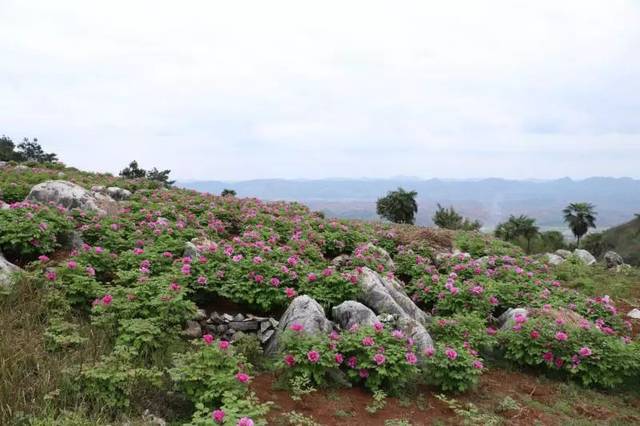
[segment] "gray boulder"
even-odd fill
[[[426,324],[430,322],[430,316],[420,309],[406,294],[401,285],[397,280],[384,277],[368,268],[364,268],[359,281],[361,292],[359,298],[361,302],[372,309],[378,314],[394,314],[403,325],[406,333],[414,339],[419,350],[422,351],[427,348],[433,347],[433,342],[425,327]]]
[[[290,328],[294,323],[303,326],[302,332],[309,334],[327,334],[333,330],[333,323],[326,318],[324,310],[320,304],[312,298],[306,295],[295,297],[283,315],[280,320],[275,334],[268,343],[265,349],[265,354],[274,354],[278,348],[278,340],[282,333]]]
[[[12,276],[14,273],[22,271],[19,267],[11,263],[5,259],[1,252],[0,254],[0,289],[6,289],[10,287],[12,283]]]
[[[188,320],[186,323],[186,326],[182,334],[190,338],[197,338],[202,336],[202,329],[200,323],[196,321],[192,320]]]
[[[502,314],[497,320],[497,325],[502,329],[504,329],[514,325],[515,323],[515,319],[516,315],[522,315],[526,317],[528,316],[528,310],[524,308],[510,308]]]
[[[564,258],[556,254],[550,253],[546,253],[547,261],[550,265],[556,266],[564,262],[565,260]]]
[[[332,318],[344,329],[349,329],[356,324],[362,326],[372,326],[378,322],[376,315],[373,311],[361,303],[354,301],[346,301],[332,308]]]
[[[555,254],[559,256],[564,259],[569,258],[567,257],[571,256],[571,252],[568,250],[563,249],[559,249],[555,251]]]
[[[67,208],[77,208],[87,211],[96,211],[100,213],[106,213],[106,209],[111,209],[115,205],[115,201],[109,197],[105,196],[99,198],[94,194],[78,185],[64,180],[50,180],[38,184],[33,187],[26,198],[27,201],[46,203],[53,203],[57,205],[61,205]]]
[[[575,249],[573,253],[573,255],[580,259],[581,261],[587,265],[592,265],[596,263],[596,260],[594,256],[586,250],[582,249]]]
[[[633,309],[627,313],[627,317],[634,319],[640,319],[640,309],[635,308]]]
[[[108,195],[115,200],[120,201],[128,200],[131,196],[132,194],[129,190],[118,187],[109,187],[107,188],[106,189],[106,194]]]
[[[611,269],[624,264],[624,261],[622,257],[617,253],[613,251],[607,251],[604,255],[603,257],[607,268]]]

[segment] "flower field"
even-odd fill
[[[417,227],[327,219],[300,204],[218,196],[173,188],[159,188],[145,180],[127,180],[69,169],[17,168],[10,165],[1,170],[0,196],[6,204],[0,211],[0,249],[7,260],[23,269],[0,297],[4,328],[1,345],[0,424],[113,424],[132,420],[151,425],[159,415],[169,424],[216,425],[313,424],[311,403],[318,395],[350,389],[372,396],[365,415],[375,420],[336,417],[335,424],[429,424],[429,408],[401,419],[380,419],[379,412],[401,400],[417,405],[423,392],[443,395],[431,409],[450,413],[441,421],[507,424],[524,403],[488,414],[455,406],[487,383],[483,381],[509,371],[528,380],[544,380],[547,386],[568,386],[576,392],[629,395],[622,405],[637,406],[640,377],[640,343],[635,325],[620,307],[639,302],[640,274],[634,269],[606,279],[635,286],[623,301],[607,295],[606,282],[583,289],[567,276],[568,267],[587,275],[590,270],[575,258],[559,270],[507,243],[473,232],[426,233]],[[398,285],[429,318],[424,325],[435,343],[420,350],[408,331],[380,314],[372,323],[315,334],[295,322],[281,333],[277,350],[267,355],[260,342],[250,336],[236,340],[206,329],[196,336],[186,336],[185,325],[203,315],[201,307],[231,304],[246,313],[278,318],[298,296],[310,296],[328,314],[344,301],[361,300],[363,272],[370,271]],[[108,214],[23,200],[33,185],[50,179],[64,179],[85,186],[117,186],[131,190],[133,195]],[[285,412],[263,390],[267,376],[278,392],[286,391],[299,409]],[[627,420],[640,422],[640,415],[625,414]]]

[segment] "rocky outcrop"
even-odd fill
[[[572,253],[568,250],[563,249],[559,249],[555,251],[555,254],[559,256],[564,259],[568,258]]]
[[[382,264],[384,265],[386,271],[391,271],[395,270],[395,265],[391,257],[387,251],[377,246],[372,243],[368,243],[364,245],[357,248],[354,252],[354,256],[357,257],[359,253],[365,253],[372,256]]]
[[[76,208],[87,211],[95,211],[101,213],[105,213],[110,210],[114,210],[117,205],[115,201],[109,197],[105,195],[98,197],[97,193],[93,193],[74,183],[62,180],[49,180],[36,185],[32,188],[26,199],[28,201],[44,203],[52,203],[56,205],[61,205],[69,209]]]
[[[547,253],[546,255],[548,264],[555,266],[559,265],[565,261],[566,260],[562,257],[556,254],[551,253]]]
[[[604,254],[603,258],[607,268],[610,269],[615,268],[624,264],[624,261],[622,257],[617,253],[613,251],[608,251]]]
[[[11,263],[5,259],[1,252],[0,255],[0,289],[5,289],[10,287],[12,283],[12,275],[17,272],[20,272],[21,270],[19,267]]]
[[[373,311],[361,303],[354,301],[346,301],[332,308],[332,318],[338,323],[342,329],[349,329],[355,325],[364,326],[372,326],[378,322],[376,315]]]
[[[272,354],[276,352],[278,348],[278,340],[281,334],[295,324],[303,327],[301,332],[312,334],[327,334],[333,330],[333,323],[326,318],[324,310],[320,304],[312,298],[306,295],[295,297],[283,315],[280,320],[275,334],[266,346],[265,353]]]
[[[372,309],[378,314],[393,314],[403,326],[405,332],[415,341],[417,346],[420,351],[433,346],[433,342],[425,327],[430,320],[430,316],[420,309],[406,294],[401,285],[397,280],[384,277],[368,268],[364,268],[359,280],[361,291],[359,298],[361,302]]]
[[[112,198],[117,201],[122,201],[127,200],[131,197],[132,193],[129,190],[118,187],[110,187],[106,188],[106,194],[110,196]]]
[[[586,250],[582,249],[575,249],[573,253],[574,257],[575,256],[587,265],[592,265],[596,263],[596,258],[590,253]]]
[[[627,317],[631,318],[632,319],[636,319],[640,320],[640,309],[635,308],[633,309],[627,313]]]

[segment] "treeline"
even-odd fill
[[[524,215],[511,215],[508,219],[497,226],[494,232],[496,237],[520,246],[528,253],[552,252],[558,249],[572,248],[572,245],[566,242],[561,231],[549,231],[541,232],[535,218]],[[377,214],[391,222],[413,224],[418,208],[416,200],[417,192],[399,188],[395,191],[391,191],[377,201]],[[576,247],[581,246],[581,240],[587,233],[590,228],[596,228],[596,215],[595,205],[585,202],[569,204],[562,212],[564,221],[576,238]],[[455,210],[453,206],[445,207],[437,203],[437,209],[432,219],[435,225],[443,229],[474,231],[479,231],[482,226],[480,221],[464,217]],[[608,248],[599,245],[598,233],[586,237],[583,246],[598,256]]]
[[[0,136],[0,161],[30,162],[45,163],[52,163],[58,161],[56,153],[46,153],[38,142],[37,138],[30,139],[24,138],[22,142],[16,145],[12,139],[5,135]]]

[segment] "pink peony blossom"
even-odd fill
[[[368,370],[366,369],[360,369],[359,372],[359,376],[364,379],[368,378],[369,374]]]
[[[373,358],[374,362],[378,365],[381,365],[385,363],[386,359],[384,355],[380,353],[376,354],[375,354]]]
[[[217,423],[223,423],[225,415],[225,413],[223,410],[219,409],[212,411],[212,416],[213,420]]]
[[[113,297],[109,294],[107,294],[103,296],[101,300],[101,303],[106,306],[110,305],[113,299]]]
[[[458,354],[455,350],[451,348],[447,348],[445,351],[446,356],[451,360],[455,360],[457,358]]]
[[[415,365],[417,362],[417,356],[412,352],[408,352],[406,353],[405,354],[405,359],[407,363],[411,365]]]
[[[229,341],[221,340],[218,345],[218,346],[221,350],[225,350],[229,348],[230,344]]]
[[[320,354],[316,351],[312,350],[307,353],[307,359],[312,363],[316,363],[318,362],[320,358]]]
[[[561,341],[565,341],[568,339],[568,335],[564,332],[560,331],[558,331],[555,335],[556,340]]]
[[[294,365],[295,363],[295,359],[293,355],[289,354],[288,354],[284,356],[284,362],[290,367]]]
[[[252,419],[248,417],[243,417],[238,421],[236,426],[254,426],[254,423]]]
[[[305,327],[301,324],[295,323],[291,325],[290,328],[292,331],[299,332],[303,330],[304,328]]]
[[[344,358],[343,354],[339,353],[336,353],[334,358],[336,363],[338,364],[342,364],[343,360],[344,362]]]
[[[242,383],[246,383],[248,382],[250,378],[247,374],[243,373],[237,373],[236,376],[235,376],[238,381]]]
[[[202,336],[202,338],[206,345],[211,345],[214,339],[214,336],[210,334],[206,334]]]
[[[593,354],[590,348],[588,347],[582,347],[579,351],[579,355],[583,357],[587,357]]]

